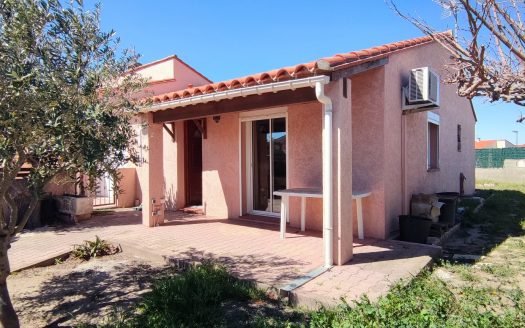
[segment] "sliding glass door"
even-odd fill
[[[284,189],[286,188],[286,143],[287,139],[286,122],[286,117],[275,118],[251,121],[251,127],[252,133],[251,137],[252,157],[252,212],[263,212],[269,214],[280,212],[280,204],[281,200],[279,196],[274,196],[273,191]]]

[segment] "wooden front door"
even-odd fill
[[[186,144],[185,168],[186,206],[195,206],[202,205],[202,134],[201,132],[193,120],[185,121],[185,136]]]

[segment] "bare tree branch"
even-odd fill
[[[525,8],[525,2],[513,0],[506,1],[486,0],[435,0],[445,13],[449,19],[453,19],[456,27],[456,36],[444,37],[422,19],[414,17],[399,10],[392,0],[389,1],[391,8],[399,15],[413,24],[426,34],[430,35],[452,54],[452,60],[447,66],[450,70],[444,82],[457,85],[459,95],[471,99],[477,96],[487,97],[491,102],[500,100],[525,106],[525,32],[523,24],[522,12]]]
[[[499,17],[500,15],[504,18],[506,22],[512,29],[513,33],[515,33],[514,38],[516,42],[515,43],[519,42],[522,54],[524,50],[523,43],[525,39],[525,31],[520,27],[516,21],[511,18],[509,14],[498,5],[497,1],[492,1],[493,7],[497,12],[494,13],[493,16],[496,20],[499,26],[505,26],[500,22]]]

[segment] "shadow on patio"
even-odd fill
[[[174,256],[169,256],[165,258],[171,265],[180,265],[180,261],[192,263],[197,263],[207,261],[211,261],[226,266],[230,273],[241,279],[250,280],[273,285],[277,283],[284,284],[292,280],[302,277],[305,273],[303,267],[312,265],[312,263],[306,260],[297,259],[266,253],[262,253],[255,255],[224,255],[206,251],[189,248],[189,249]]]
[[[23,234],[21,238],[14,243],[9,255],[13,262],[13,267],[23,268],[40,261],[47,256],[70,250],[72,246],[86,240],[91,240],[97,235],[113,243],[122,245],[124,251],[145,259],[171,262],[212,260],[224,264],[235,276],[279,288],[323,266],[323,242],[320,232],[302,232],[289,227],[286,239],[280,239],[277,226],[234,219],[220,219],[177,212],[167,213],[166,223],[158,227],[150,228],[142,226],[140,212],[128,211],[101,216],[96,216],[75,226],[39,233]],[[354,239],[354,259],[345,265],[333,268],[301,287],[310,286],[312,292],[321,292],[328,295],[338,295],[337,290],[367,289],[377,285],[383,286],[381,290],[389,290],[387,284],[378,282],[416,274],[429,263],[433,251],[421,245],[407,244],[391,241],[382,241],[369,239],[361,240]],[[320,281],[329,288],[317,286]]]

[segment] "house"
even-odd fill
[[[356,203],[352,201],[352,192],[363,191],[372,193],[363,202],[364,230],[365,237],[385,239],[395,234],[398,228],[398,215],[409,213],[411,194],[460,190],[460,175],[466,176],[465,193],[474,193],[474,129],[476,118],[471,102],[457,95],[455,86],[439,83],[439,75],[444,75],[444,66],[450,58],[448,53],[434,38],[450,38],[451,34],[446,32],[347,53],[339,54],[314,61],[212,84],[200,74],[179,62],[176,57],[163,61],[164,68],[151,64],[147,67],[152,75],[165,73],[164,80],[171,80],[169,88],[158,82],[152,105],[142,109],[137,129],[143,160],[134,174],[126,174],[125,180],[129,181],[128,198],[139,198],[143,207],[143,225],[154,226],[164,221],[164,211],[196,205],[209,217],[236,218],[250,214],[272,219],[279,216],[282,200],[272,192],[288,188],[316,188],[322,191],[320,198],[308,199],[305,205],[306,230],[323,231],[325,265],[341,265],[353,258],[353,236],[357,234]],[[288,210],[290,226],[299,227],[302,205],[298,198],[291,197]],[[402,88],[409,85],[411,76],[424,78],[423,84],[413,79],[410,90]],[[432,101],[417,102],[428,90]]]
[[[503,139],[501,140],[476,140],[475,143],[475,150],[480,149],[499,148],[500,148],[520,147],[521,146],[516,146],[507,140]]]

